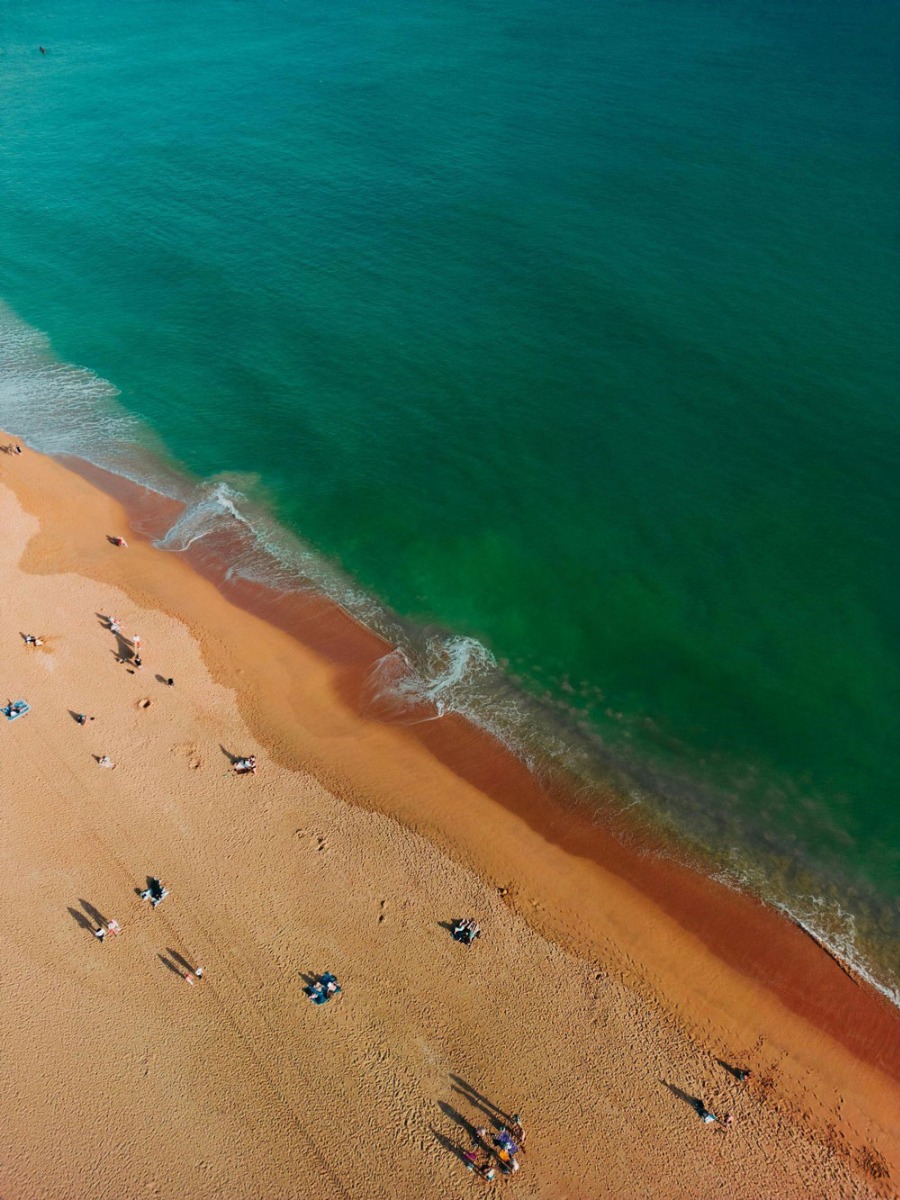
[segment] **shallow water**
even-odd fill
[[[404,703],[436,702],[486,722],[532,758],[562,754],[586,774],[627,768],[632,796],[714,851],[720,864],[826,932],[879,956],[900,931],[900,813],[893,797],[900,645],[896,620],[897,271],[894,64],[897,12],[884,3],[720,6],[676,0],[640,5],[433,5],[417,10],[244,2],[111,8],[92,0],[9,6],[0,36],[0,293],[15,312],[3,317],[0,420],[47,450],[68,450],[151,480],[201,503],[169,541],[175,549],[235,504],[283,564],[284,583],[299,571],[402,640],[407,661],[385,663],[384,683]],[[272,571],[263,554],[242,570]]]

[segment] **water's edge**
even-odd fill
[[[368,680],[368,700],[384,721],[413,725],[454,713],[496,738],[538,776],[562,768],[575,782],[580,801],[602,821],[623,812],[652,831],[654,843],[733,889],[749,892],[789,917],[834,957],[900,1007],[900,972],[884,946],[860,933],[857,913],[850,912],[832,895],[825,898],[814,874],[793,863],[789,875],[779,877],[759,849],[698,837],[698,814],[716,813],[719,798],[693,781],[665,778],[635,757],[627,761],[610,751],[598,733],[562,706],[534,696],[515,685],[485,646],[473,638],[415,624],[394,613],[273,518],[265,503],[247,494],[245,480],[227,476],[194,482],[169,457],[150,429],[118,405],[116,388],[90,371],[57,361],[46,338],[1,307],[4,359],[0,377],[0,421],[10,434],[72,467],[81,461],[177,504],[181,512],[163,528],[142,528],[163,552],[184,554],[200,544],[228,546],[227,577],[259,584],[280,594],[303,593],[321,595],[385,641],[387,649]],[[885,926],[875,898],[867,898],[874,928]]]

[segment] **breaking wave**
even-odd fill
[[[0,427],[46,454],[77,457],[182,503],[183,511],[154,544],[165,552],[182,553],[225,532],[241,536],[229,538],[228,578],[243,578],[285,593],[316,589],[393,646],[372,668],[365,698],[372,716],[403,725],[435,720],[453,712],[492,734],[536,772],[551,764],[564,767],[589,785],[616,780],[624,807],[640,806],[679,836],[718,846],[719,881],[756,894],[786,914],[837,959],[900,1007],[900,995],[893,971],[879,969],[882,944],[862,927],[861,916],[846,912],[837,895],[820,895],[810,874],[779,875],[776,856],[735,819],[720,796],[715,804],[693,787],[671,803],[678,790],[672,778],[656,777],[646,762],[616,760],[599,732],[560,703],[541,699],[520,687],[480,641],[405,621],[359,587],[348,575],[276,520],[257,477],[233,474],[197,483],[174,465],[154,432],[122,406],[116,386],[89,370],[57,360],[46,336],[26,324],[0,302]],[[729,824],[714,828],[709,814],[720,813]],[[752,847],[749,853],[738,853],[736,846]]]

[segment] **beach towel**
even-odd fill
[[[10,721],[14,720],[23,715],[26,715],[30,710],[30,705],[25,701],[21,699],[12,702],[0,710],[7,718]]]

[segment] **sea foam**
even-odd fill
[[[182,553],[220,532],[237,529],[241,535],[228,565],[228,577],[248,579],[285,593],[316,589],[361,623],[381,635],[392,648],[373,666],[364,697],[373,718],[409,725],[457,714],[493,735],[536,772],[548,764],[561,765],[590,783],[615,774],[613,758],[599,734],[576,727],[567,714],[517,687],[487,647],[475,638],[423,627],[401,618],[277,520],[260,494],[259,481],[249,475],[228,475],[197,483],[175,465],[152,430],[120,404],[118,388],[89,369],[57,360],[47,337],[0,304],[0,426],[47,454],[74,456],[183,503],[183,511],[155,544],[163,552]],[[900,1007],[900,990],[861,949],[856,919],[832,899],[781,887],[765,869],[722,851],[720,861],[732,859],[716,876],[726,885],[752,891],[790,917],[831,954]],[[623,808],[637,806],[664,819],[675,833],[691,838],[682,818],[690,808],[665,819],[666,781],[645,773],[639,785],[627,763],[618,776]]]

